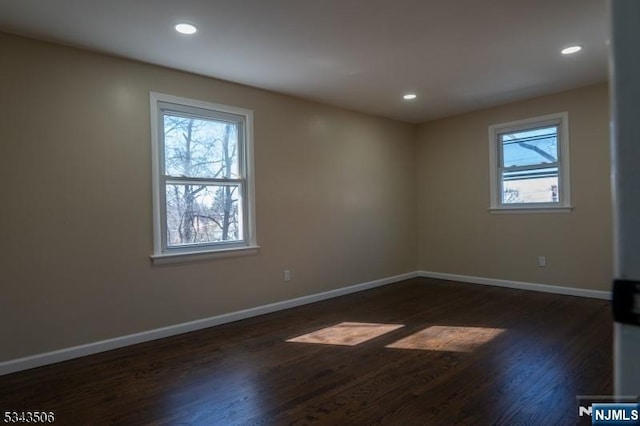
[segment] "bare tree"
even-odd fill
[[[532,143],[528,143],[527,141],[519,138],[514,134],[505,134],[504,137],[509,139],[510,141],[514,141],[517,145],[530,151],[534,152],[549,162],[554,163],[558,161],[557,156],[552,155],[547,152],[536,145]]]
[[[506,188],[503,193],[503,203],[507,204],[512,203],[521,203],[525,201],[520,197],[520,193],[519,190],[511,188]]]
[[[233,178],[234,164],[237,168],[237,129],[233,123],[213,122],[202,119],[167,115],[165,119],[165,173],[169,176],[188,178],[223,179]],[[166,192],[167,208],[167,236],[169,244],[185,244],[203,242],[222,241],[239,238],[238,209],[238,186],[223,184],[217,185],[186,182],[177,184],[168,184]]]

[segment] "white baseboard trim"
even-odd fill
[[[181,334],[295,307],[345,295],[378,287],[417,277],[422,277],[535,291],[610,300],[611,296],[610,292],[549,285],[462,275],[425,271],[416,271],[319,293],[202,319],[128,335],[16,359],[0,362],[0,376],[20,371],[38,367],[149,341]]]
[[[382,286],[419,276],[418,272],[411,272],[381,279],[283,301],[184,323],[146,331],[91,343],[11,360],[0,362],[0,376],[16,372],[111,350],[144,342],[181,334],[286,309],[316,302]]]
[[[593,290],[543,284],[497,279],[471,276],[427,271],[419,271],[418,276],[423,277],[462,282],[485,285],[495,286],[534,291],[567,295],[594,298],[607,300],[611,300],[611,293],[607,291]]]

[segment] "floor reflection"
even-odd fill
[[[209,372],[201,371],[199,377],[197,373],[190,377],[175,381],[166,392],[166,396],[163,404],[163,418],[177,422],[174,424],[207,425],[225,425],[238,424],[241,420],[261,415],[264,411],[263,400],[265,393],[265,388],[256,372],[251,368],[255,361],[248,358],[241,369],[230,369],[226,370],[220,365],[211,367]]]

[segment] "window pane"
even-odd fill
[[[511,172],[507,171],[503,171],[502,176],[502,204],[525,203],[550,203],[559,201],[558,192],[558,167]]]
[[[558,161],[557,126],[515,132],[503,133],[499,135],[502,148],[502,166],[505,167],[535,165],[550,163],[554,163]]]
[[[164,119],[165,174],[169,176],[208,178],[239,178],[238,141],[238,124],[202,118],[180,116],[165,112]]]
[[[167,247],[230,241],[239,241],[243,239],[242,224],[242,218],[241,190],[239,185],[204,185],[168,184],[166,188],[167,240]]]

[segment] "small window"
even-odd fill
[[[490,147],[491,193],[491,210],[520,210],[524,211],[545,210],[566,211],[570,209],[568,118],[567,112],[489,126]]]
[[[197,254],[228,252],[256,247],[253,207],[253,192],[251,150],[252,111],[155,93],[151,93],[152,150],[153,155],[154,243],[154,259]]]

